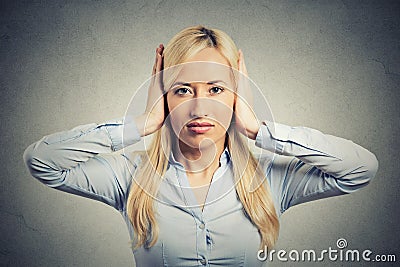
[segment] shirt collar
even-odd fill
[[[226,165],[227,164],[228,164],[231,159],[230,153],[227,146],[225,148],[221,155],[219,160],[220,164],[221,167]],[[184,166],[179,162],[176,160],[172,152],[172,150],[170,154],[169,160],[168,169],[170,165],[173,165],[183,170],[184,170]]]

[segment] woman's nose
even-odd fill
[[[195,97],[191,99],[190,100],[190,113],[191,117],[200,117],[209,116],[210,112],[211,112],[212,106],[211,100],[205,97]]]

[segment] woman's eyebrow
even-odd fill
[[[222,83],[226,85],[228,84],[222,80],[216,80],[214,81],[210,81],[206,83],[209,84]]]
[[[179,85],[189,86],[190,88],[191,84],[190,83],[180,82],[175,82],[171,87],[171,88],[176,86]]]
[[[174,87],[178,85],[191,86],[191,84],[186,82],[176,82],[170,87]],[[228,84],[222,80],[213,80],[215,81],[210,81],[206,83],[209,84],[222,83],[226,85]]]

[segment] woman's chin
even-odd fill
[[[180,143],[184,145],[193,149],[198,149],[202,150],[209,149],[215,149],[220,140],[224,140],[226,136],[218,137],[203,135],[197,135],[195,136],[187,136],[183,138],[180,138]]]

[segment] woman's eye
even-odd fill
[[[224,89],[220,87],[212,87],[210,90],[211,93],[214,94],[219,94],[224,91]]]
[[[180,88],[176,90],[175,93],[176,94],[180,95],[184,95],[191,92],[190,91],[188,88]]]

